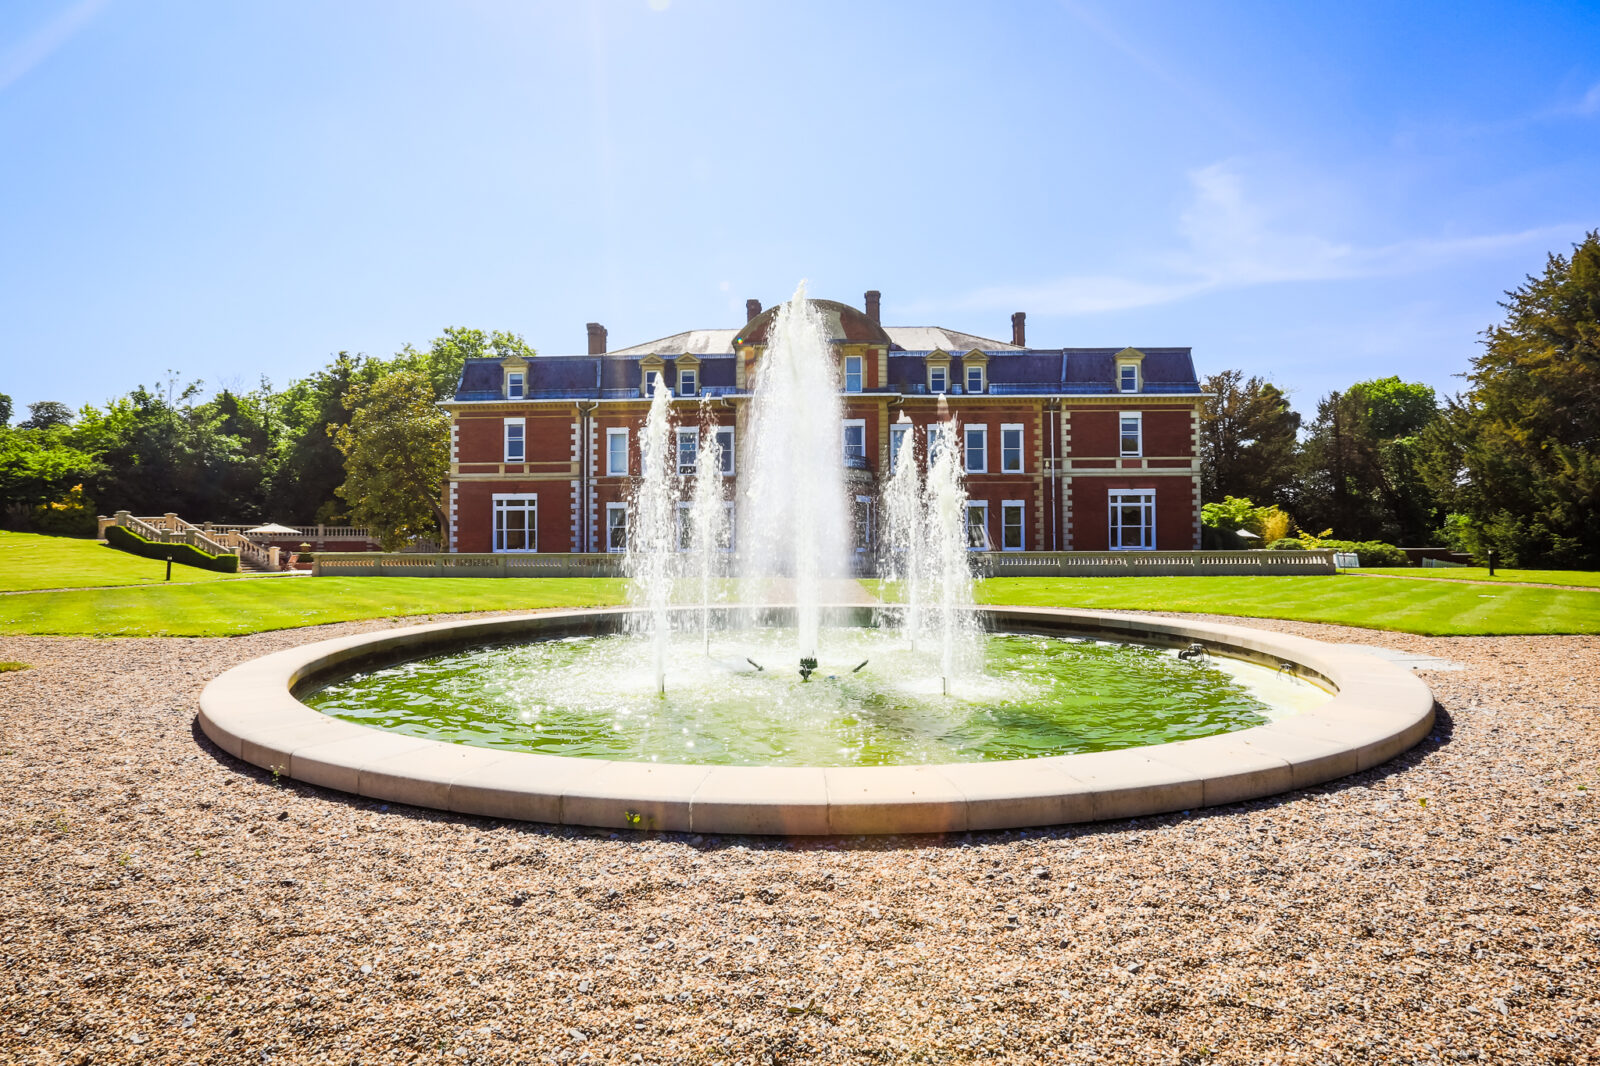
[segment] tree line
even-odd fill
[[[1461,393],[1441,400],[1431,387],[1392,376],[1353,384],[1322,397],[1308,423],[1275,384],[1231,370],[1212,375],[1202,385],[1210,395],[1201,419],[1202,488],[1213,538],[1261,524],[1276,511],[1307,533],[1409,546],[1448,546],[1482,560],[1491,549],[1509,566],[1600,567],[1600,231],[1595,231],[1567,255],[1550,254],[1544,272],[1505,294],[1503,320],[1485,331]]]
[[[1353,384],[1321,398],[1308,421],[1271,381],[1230,369],[1207,377],[1200,440],[1208,538],[1232,538],[1246,528],[1263,544],[1294,531],[1411,546],[1448,546],[1482,559],[1493,549],[1507,565],[1600,567],[1600,230],[1565,255],[1550,254],[1544,272],[1505,294],[1503,320],[1485,332],[1460,394],[1441,400],[1431,387],[1392,376]],[[265,379],[251,391],[225,389],[202,400],[200,382],[169,381],[75,412],[57,402],[36,402],[14,427],[11,398],[0,393],[0,520],[10,527],[81,535],[93,532],[94,514],[115,509],[224,521],[351,522],[374,527],[387,548],[441,530],[440,495],[448,470],[448,422],[436,404],[452,393],[465,358],[535,354],[517,334],[451,327],[422,350],[409,345],[388,359],[339,352],[322,370],[275,390]]]
[[[386,547],[397,547],[414,536],[436,535],[440,527],[439,496],[448,468],[448,422],[436,403],[452,394],[465,359],[482,356],[531,358],[536,353],[515,333],[450,327],[422,350],[409,345],[388,359],[340,351],[325,367],[278,390],[265,379],[248,391],[226,388],[202,399],[202,381],[183,382],[173,374],[161,385],[140,387],[101,406],[87,405],[76,412],[54,400],[30,404],[27,417],[12,427],[12,399],[0,393],[0,521],[10,528],[91,536],[97,514],[125,508],[138,516],[174,512],[192,521],[362,524],[374,526]]]

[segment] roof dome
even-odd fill
[[[836,344],[879,344],[889,348],[892,342],[882,327],[858,309],[837,301],[808,298],[807,303],[821,314],[827,324],[829,342]],[[736,348],[751,345],[765,345],[776,313],[781,305],[775,305],[749,320],[740,331],[734,342]]]

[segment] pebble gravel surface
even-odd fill
[[[1132,821],[971,835],[790,840],[598,831],[490,821],[379,803],[279,779],[221,753],[194,725],[199,690],[228,666],[293,644],[396,625],[375,621],[226,639],[0,638],[0,658],[32,664],[0,680],[0,1063],[1040,1062],[1131,1063],[1600,1063],[1600,637],[1429,638],[1292,623],[1251,624],[1337,642],[1377,644],[1463,663],[1465,670],[1425,672],[1443,708],[1435,734],[1393,763],[1339,782],[1265,801]]]

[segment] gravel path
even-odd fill
[[[1290,623],[1260,625],[1325,639],[1381,644],[1466,663],[1466,670],[1427,674],[1445,710],[1436,735],[1396,762],[1346,781],[1269,801],[1134,822],[967,836],[813,841],[617,834],[457,818],[281,782],[222,754],[193,728],[198,690],[228,665],[291,644],[396,624],[367,622],[225,639],[0,638],[0,657],[35,664],[0,680],[0,1062],[982,1062],[1215,1063],[1600,1062],[1600,921],[1593,872],[1600,860],[1600,637],[1428,638]]]

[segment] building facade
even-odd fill
[[[811,301],[828,320],[845,416],[839,454],[855,504],[857,551],[869,559],[874,546],[878,494],[913,433],[922,441],[909,454],[924,462],[930,433],[953,417],[958,421],[969,496],[969,540],[976,551],[1187,550],[1199,548],[1198,418],[1202,399],[1189,348],[1029,348],[1023,313],[1013,314],[1010,344],[937,327],[882,327],[878,292],[872,291],[861,310],[829,300]],[[696,432],[711,422],[723,447],[722,476],[736,543],[738,484],[746,446],[751,394],[775,311],[751,300],[743,328],[689,331],[633,347],[608,352],[604,327],[590,323],[587,355],[468,360],[453,399],[443,405],[451,416],[451,464],[446,496],[451,552],[598,552],[626,550],[628,501],[639,467],[639,434],[649,408],[648,391],[659,374],[673,388],[680,474],[696,474]]]

